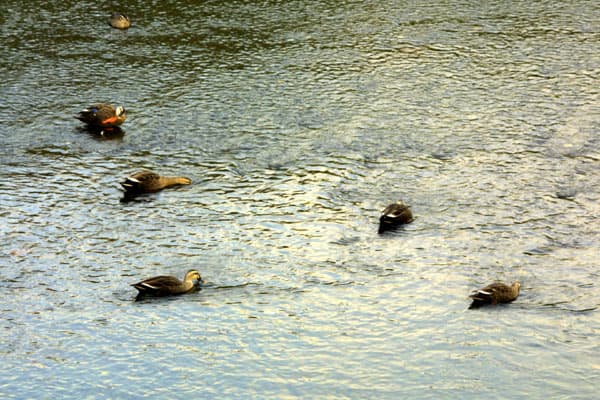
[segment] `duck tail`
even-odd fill
[[[145,289],[140,283],[137,283],[129,285],[131,286],[138,290],[140,293],[144,291]]]
[[[137,289],[140,293],[146,294],[150,294],[155,292],[159,289],[145,282],[137,282],[139,283],[132,284],[130,285]]]
[[[473,300],[471,304],[469,305],[468,309],[477,309],[481,307],[486,304],[486,302],[478,300]]]
[[[120,182],[120,184],[126,192],[134,192],[138,190],[139,190],[139,186],[140,182],[134,178],[128,177],[122,182]]]
[[[478,308],[482,306],[483,305],[491,303],[493,299],[491,297],[491,293],[481,290],[476,291],[476,292],[469,296],[473,301],[469,308],[470,309]]]

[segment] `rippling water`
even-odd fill
[[[599,8],[596,2],[445,2],[429,5],[390,1],[194,2],[133,2],[124,10],[134,22],[128,31],[112,30],[105,21],[113,10],[96,1],[20,2],[9,0],[0,5],[1,38],[0,131],[0,294],[2,311],[0,393],[2,398],[136,398],[141,396],[215,398],[596,398],[600,379],[600,288],[598,284],[600,193]],[[201,292],[175,298],[136,302],[130,283],[157,274],[180,275],[196,267],[208,282]],[[97,100],[126,105],[128,116],[122,137],[104,138],[86,133],[72,115]],[[141,168],[190,177],[194,184],[121,203],[118,181]],[[519,279],[523,285],[519,299],[510,305],[467,312],[469,291],[492,281]],[[411,204],[416,221],[394,232],[376,235],[379,210],[399,197]]]

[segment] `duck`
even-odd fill
[[[499,303],[508,303],[513,301],[518,297],[521,285],[517,280],[510,285],[505,284],[500,282],[496,282],[474,291],[469,297],[473,300],[469,308],[470,309],[478,308],[484,305],[495,305]]]
[[[405,224],[409,223],[413,221],[413,216],[411,211],[409,207],[400,200],[387,206],[382,212],[380,218],[378,233],[382,233],[386,231],[394,228],[401,224]]]
[[[149,278],[130,285],[138,290],[136,301],[148,295],[158,297],[173,295],[179,295],[191,292],[197,289],[203,281],[198,271],[194,269],[190,269],[185,274],[183,281],[173,276],[162,275]]]
[[[122,106],[115,107],[112,105],[104,103],[95,103],[80,111],[75,117],[89,126],[93,128],[109,129],[121,126],[126,119],[126,109]]]
[[[120,183],[125,191],[125,196],[133,196],[139,194],[156,192],[166,188],[178,185],[189,185],[192,181],[188,177],[174,176],[162,176],[152,171],[144,170],[135,173],[125,178],[125,180]]]
[[[114,12],[111,16],[109,20],[109,25],[113,27],[113,28],[122,29],[124,30],[130,28],[131,24],[129,17],[124,14]]]

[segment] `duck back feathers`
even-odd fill
[[[500,282],[496,282],[474,291],[469,297],[473,300],[469,308],[471,309],[480,307],[484,305],[495,305],[499,303],[508,303],[514,301],[519,295],[521,283],[517,282],[513,282],[510,286]]]
[[[121,29],[127,29],[131,26],[131,22],[129,18],[129,17],[124,14],[118,13],[113,13],[109,19],[108,23],[114,28]]]
[[[161,275],[146,279],[131,285],[138,290],[138,298],[148,295],[153,296],[158,296],[177,295],[187,293],[196,289],[202,281],[202,278],[197,270],[190,270],[186,272],[183,281],[182,281],[175,277],[171,276]]]
[[[80,111],[80,113],[74,117],[92,127],[105,128],[118,127],[127,119],[125,107],[121,106],[115,107],[109,104],[101,103],[95,103]]]
[[[121,184],[127,195],[156,192],[168,187],[179,185],[187,185],[191,184],[191,180],[187,177],[175,176],[162,176],[151,171],[140,171],[125,178],[125,179]]]
[[[409,223],[413,221],[413,216],[411,211],[409,207],[401,201],[398,201],[387,206],[381,213],[378,232],[381,233],[394,228],[400,225]]]

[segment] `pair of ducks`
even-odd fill
[[[135,301],[146,298],[148,296],[158,297],[184,294],[197,290],[203,281],[197,270],[189,270],[186,273],[182,282],[174,276],[158,276],[147,279],[131,285],[139,291]],[[485,287],[474,291],[469,297],[473,300],[468,309],[474,309],[486,305],[495,305],[501,303],[508,303],[513,301],[518,297],[521,284],[518,282],[513,282],[510,286],[500,282],[496,282]]]
[[[127,177],[121,184],[125,192],[125,199],[129,199],[143,193],[150,193],[159,191],[168,187],[191,184],[191,180],[187,177],[175,176],[161,176],[151,171],[141,171]],[[76,118],[88,125],[89,128],[102,132],[114,130],[119,128],[127,118],[124,106],[115,106],[104,103],[95,103],[80,111]]]
[[[469,297],[473,300],[468,309],[475,309],[487,304],[495,305],[501,303],[508,303],[513,301],[518,297],[521,284],[517,281],[512,283],[510,286],[500,282],[496,282],[474,291]],[[412,222],[413,218],[410,208],[401,201],[391,204],[384,209],[380,217],[380,221],[378,233],[382,233],[386,231],[397,227],[400,225]]]
[[[500,282],[493,283],[475,291],[469,297],[473,300],[468,309],[475,309],[487,304],[495,305],[501,303],[508,303],[513,301],[518,297],[521,284],[517,281],[512,283],[510,286]],[[413,218],[410,208],[399,200],[398,202],[391,204],[384,209],[380,217],[379,232],[380,234],[386,231],[394,228],[400,225],[412,222]]]
[[[159,297],[171,295],[178,295],[188,293],[197,289],[202,281],[200,274],[195,270],[189,270],[186,273],[182,282],[174,276],[158,276],[147,279],[131,285],[138,290],[137,300],[150,296]],[[398,202],[386,207],[381,217],[381,223],[388,229],[399,224],[412,221],[412,215],[409,208],[401,202]],[[138,174],[128,177],[122,185],[127,190],[133,190],[140,187],[141,182],[147,181],[148,174],[153,174],[148,172]],[[162,178],[154,174],[152,181],[157,181]],[[382,231],[380,226],[380,233]]]

